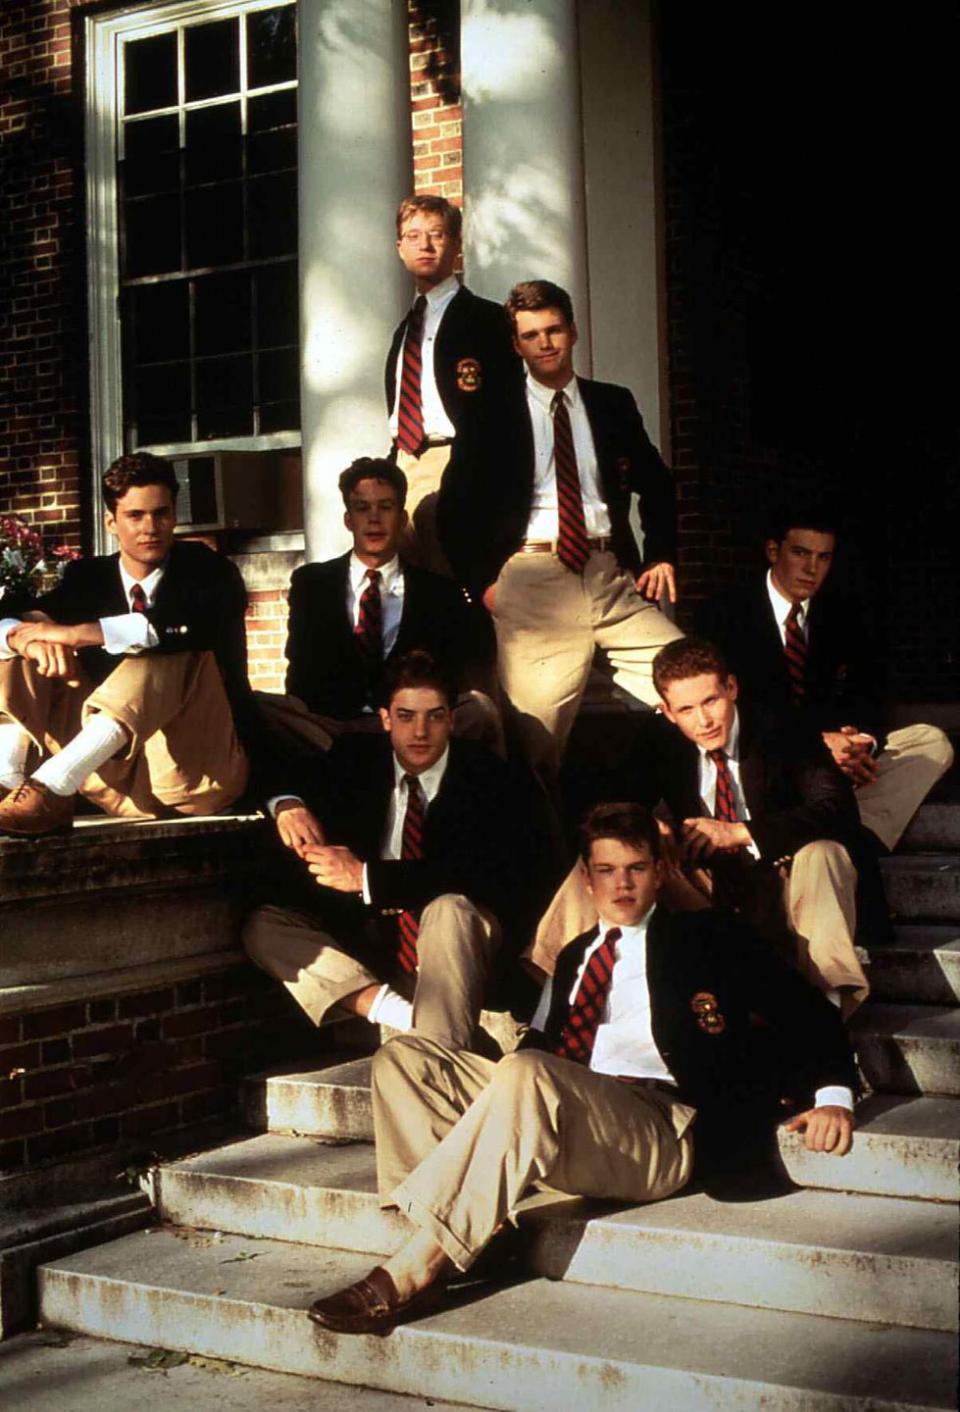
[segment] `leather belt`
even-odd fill
[[[416,452],[412,453],[417,459],[427,451],[434,448],[450,446],[453,444],[454,438],[450,437],[430,435],[424,438]],[[396,453],[398,445],[396,437],[392,444],[394,454]]]
[[[516,552],[524,554],[543,553],[557,553],[558,539],[546,539],[544,540],[526,540],[522,541]],[[612,536],[600,536],[589,538],[587,542],[593,552],[603,552],[612,548]]]

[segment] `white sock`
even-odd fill
[[[399,1031],[406,1032],[412,1028],[412,1003],[393,990],[385,983],[374,998],[367,1016],[371,1023],[382,1024]]]
[[[0,723],[0,786],[13,790],[24,781],[27,756],[31,742],[30,736],[15,722]]]
[[[92,716],[75,737],[58,753],[52,756],[42,764],[32,777],[57,795],[68,796],[77,792],[88,775],[118,752],[129,740],[127,729],[101,711]]]

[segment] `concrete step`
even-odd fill
[[[960,1096],[960,1009],[934,1006],[888,1004],[869,1002],[855,1015],[851,1027],[851,1035],[864,1076],[872,1089],[884,1093],[918,1093]]]
[[[314,1136],[339,1141],[372,1139],[373,1125],[370,1091],[370,1056],[346,1058],[320,1070],[308,1073],[264,1074],[251,1076],[244,1085],[243,1104],[245,1119],[252,1129]]]
[[[940,852],[895,855],[884,859],[881,864],[887,901],[893,915],[898,919],[909,921],[960,922],[960,858],[955,854]]]
[[[521,1208],[523,1228],[529,1233],[530,1268],[539,1274],[591,1284],[919,1327],[948,1328],[956,1326],[956,1205],[799,1190],[774,1200],[726,1204],[696,1193],[611,1214],[610,1207],[542,1194]],[[154,1182],[160,1216],[176,1224],[381,1254],[400,1248],[410,1228],[399,1214],[378,1209],[373,1148],[367,1144],[330,1148],[302,1139],[265,1135],[159,1169]]]
[[[922,926],[902,925],[896,928],[894,944],[869,948],[870,965],[867,973],[871,988],[871,999],[935,1005],[951,1005],[960,1000],[960,924]]]
[[[67,1334],[49,1329],[24,1334],[0,1347],[0,1404],[30,1412],[128,1412],[133,1405],[162,1406],[163,1412],[262,1412],[265,1407],[276,1407],[285,1412],[344,1412],[345,1388],[340,1384],[262,1370],[201,1356]],[[349,1412],[423,1412],[423,1399],[357,1387],[349,1392]],[[470,1408],[444,1401],[432,1403],[435,1412],[471,1412]],[[146,1400],[156,1393],[156,1402]]]
[[[338,1336],[317,1331],[303,1313],[313,1299],[362,1277],[370,1268],[370,1256],[233,1236],[207,1244],[160,1230],[142,1233],[45,1267],[41,1274],[41,1313],[48,1325],[347,1383],[522,1412],[587,1405],[595,1412],[690,1412],[770,1405],[782,1412],[846,1412],[955,1407],[956,1341],[952,1335],[923,1329],[884,1328],[851,1321],[624,1291],[537,1280],[498,1287],[468,1284],[438,1312],[384,1338]]]
[[[922,805],[904,833],[897,849],[905,852],[928,851],[960,851],[960,804],[955,801],[938,801]]]

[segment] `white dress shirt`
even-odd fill
[[[133,579],[120,561],[119,570],[124,591],[131,608],[128,613],[108,616],[100,619],[99,624],[103,633],[103,648],[110,655],[133,655],[158,645],[159,637],[144,613],[132,611],[131,589],[138,583],[144,591],[146,607],[153,607],[157,589],[165,571],[165,565],[161,565],[141,580]],[[20,624],[21,619],[0,619],[0,660],[10,659],[16,655],[7,645],[7,633]]]
[[[382,639],[383,657],[387,657],[395,644],[399,630],[404,600],[404,577],[398,555],[380,568],[380,584]],[[347,583],[346,606],[348,620],[354,629],[359,622],[360,600],[367,585],[368,567],[362,563],[355,553],[351,553]]]
[[[749,822],[750,814],[741,783],[739,752],[739,739],[740,731],[738,710],[734,707],[733,721],[727,744],[724,748],[733,791],[734,803],[739,821]],[[706,816],[713,817],[716,803],[717,765],[707,750],[698,746],[699,760],[698,789]],[[752,842],[748,845],[744,845],[755,859],[759,859],[760,855],[756,844]]]
[[[786,621],[793,607],[793,602],[782,595],[774,583],[772,570],[768,570],[766,578],[767,591],[782,644],[786,644]],[[806,599],[800,603],[797,616],[797,621],[806,641],[808,637],[807,620],[811,599]]]
[[[535,461],[532,509],[525,536],[529,539],[557,540],[559,525],[552,404],[557,391],[540,383],[526,372],[526,399],[533,432]],[[566,399],[578,469],[587,535],[593,537],[610,535],[611,523],[608,508],[602,497],[593,436],[576,377],[573,377],[563,390]]]
[[[434,367],[434,349],[441,321],[446,310],[460,287],[457,277],[452,275],[427,292],[421,337],[421,403],[424,436],[455,437],[455,429],[447,414],[437,388]],[[391,437],[395,439],[398,433],[398,415],[403,359],[403,339],[401,343],[395,367],[395,396],[389,424]]]
[[[646,934],[655,906],[635,927],[620,927],[621,935],[615,945],[612,978],[597,1030],[589,1068],[598,1073],[673,1081],[673,1076],[660,1055],[652,1035],[652,1014],[646,968]],[[826,1086],[815,1092],[815,1106],[834,1105],[853,1111],[853,1094],[846,1086]],[[589,959],[601,944],[612,924],[601,918],[597,937],[587,948],[572,985],[567,1002],[572,1005]],[[542,1030],[549,1014],[554,980],[548,978],[531,1023],[532,1028]]]

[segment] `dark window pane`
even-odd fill
[[[297,206],[296,173],[255,178],[248,182],[249,256],[255,258],[294,253],[297,248]]]
[[[190,407],[190,382],[189,365],[184,363],[137,369],[134,379],[134,410],[136,422],[136,442],[141,445],[191,440]]]
[[[179,201],[177,196],[159,196],[124,203],[124,276],[131,278],[149,274],[167,273],[178,270],[181,263],[179,218]]]
[[[296,430],[300,429],[300,412],[299,399],[295,402],[290,402],[262,405],[259,412],[259,434],[267,434],[273,432]]]
[[[265,131],[274,128],[295,125],[297,121],[297,101],[296,90],[292,89],[253,97],[248,100],[248,120],[247,125],[249,133]]]
[[[278,9],[257,12],[247,16],[248,68],[248,87],[255,88],[294,79],[296,75],[296,44],[295,5],[289,5]]]
[[[231,263],[242,259],[242,200],[240,183],[197,188],[186,193],[186,224],[187,268],[199,268]]]
[[[299,308],[297,262],[265,267],[256,273],[257,299],[257,345],[261,348],[296,344],[298,340],[298,324]]]
[[[233,93],[239,90],[239,33],[238,20],[231,19],[186,27],[184,32],[185,56],[186,101],[191,101]]]
[[[129,114],[170,106],[177,103],[176,33],[171,32],[153,37],[127,42],[124,46],[125,89],[124,94],[124,113]]]
[[[241,112],[239,101],[188,112],[186,116],[186,180],[189,185],[241,176]]]
[[[215,458],[212,456],[190,457],[186,464],[186,475],[189,485],[189,501],[191,513],[191,522],[195,524],[215,524],[219,519],[216,488]]]
[[[189,356],[189,290],[186,280],[136,287],[130,291],[129,311],[131,326],[131,357],[138,364],[184,359]]]
[[[252,338],[251,323],[251,276],[247,273],[201,276],[195,281],[195,351],[197,356],[249,350]]]
[[[295,170],[297,163],[297,129],[293,127],[250,135],[247,140],[247,170],[251,175],[282,170]]]
[[[196,362],[196,373],[198,434],[201,439],[218,436],[252,434],[252,357],[247,355],[240,357],[205,359]]]
[[[124,128],[125,160],[119,165],[125,196],[137,196],[178,189],[179,180],[179,136],[177,115],[170,115],[125,123]]]
[[[264,403],[272,403],[280,401],[294,401],[297,397],[299,385],[299,356],[297,347],[260,354],[258,361],[259,389],[259,402]]]

